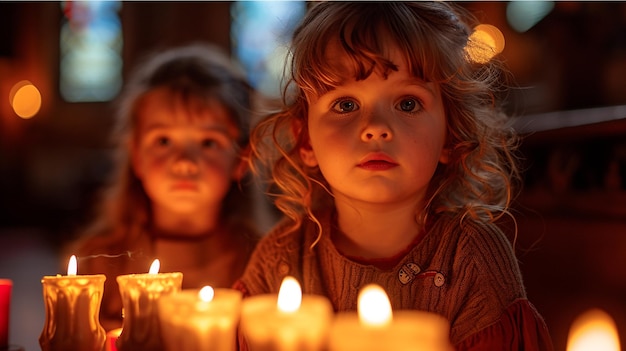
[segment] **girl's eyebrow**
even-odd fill
[[[201,133],[218,134],[223,135],[229,138],[236,138],[227,127],[223,126],[210,126],[206,127],[200,127],[192,128]],[[155,123],[145,127],[141,129],[144,134],[154,133],[171,128],[172,126],[167,124],[161,123]]]
[[[426,91],[433,96],[436,96],[438,90],[436,84],[437,83],[425,81],[419,78],[410,78],[403,82],[404,84],[415,86]]]

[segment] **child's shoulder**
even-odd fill
[[[485,257],[508,257],[513,256],[513,247],[511,242],[501,226],[492,221],[472,218],[468,216],[452,215],[444,215],[437,220],[433,227],[434,230],[440,232],[440,237],[446,240],[463,251],[468,251],[477,253]]]
[[[291,220],[286,218],[281,220],[266,234],[260,239],[258,246],[269,248],[273,247],[278,248],[292,247],[300,243],[302,240],[303,225],[297,225]]]

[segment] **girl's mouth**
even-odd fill
[[[376,171],[383,170],[387,170],[398,166],[398,164],[394,162],[392,162],[385,160],[369,160],[358,164],[358,167],[367,170]]]

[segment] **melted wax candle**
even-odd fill
[[[299,284],[293,277],[286,277],[281,284],[278,296],[274,294],[265,294],[245,298],[242,303],[241,320],[241,329],[250,351],[313,351],[324,350],[326,346],[328,331],[333,314],[331,303],[326,297],[315,295],[303,295]]]
[[[158,299],[163,296],[180,291],[182,282],[183,274],[179,272],[169,273],[158,273],[160,266],[159,260],[155,259],[150,268],[149,273],[145,274],[136,274],[122,275],[117,277],[123,305],[123,313],[124,317],[121,334],[116,342],[116,346],[119,351],[164,351],[165,349],[161,336],[158,308]]]
[[[449,323],[444,317],[428,312],[413,310],[408,310],[392,312],[388,297],[380,286],[371,284],[363,288],[359,294],[358,313],[342,312],[337,314],[330,332],[329,351],[378,351],[382,350],[407,351],[452,351],[453,349],[449,341]]]
[[[159,301],[159,312],[164,341],[168,351],[236,351],[236,331],[239,320],[242,297],[242,292],[231,289],[214,289],[208,285],[200,289],[187,289],[177,293],[162,297]]]
[[[99,321],[99,311],[106,277],[102,275],[76,275],[77,269],[76,257],[72,256],[68,265],[68,276],[44,276],[42,280],[45,309],[45,324],[39,340],[42,351],[100,351],[104,350],[106,338],[105,332]]]

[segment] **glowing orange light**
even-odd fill
[[[200,300],[204,302],[211,302],[213,299],[215,294],[214,289],[210,286],[206,285],[208,286],[205,286],[201,289],[200,290],[198,294]]]
[[[36,115],[40,110],[42,101],[40,92],[33,84],[28,81],[21,81],[14,85],[10,92],[9,101],[15,113],[20,117],[24,119],[28,119]]]
[[[158,274],[160,267],[160,261],[157,259],[155,259],[152,263],[149,269],[149,274]]]
[[[69,276],[75,276],[77,273],[77,260],[75,255],[72,255],[70,258],[68,265],[68,269],[67,274]]]
[[[382,287],[374,284],[369,284],[363,288],[359,294],[358,301],[358,313],[360,322],[364,325],[379,327],[391,324],[393,318],[390,300]]]
[[[277,302],[277,308],[281,311],[287,313],[292,313],[299,310],[301,304],[302,298],[302,294],[300,285],[296,279],[292,277],[288,276],[283,279],[280,287]]]
[[[592,309],[580,315],[573,323],[570,329],[567,344],[567,351],[593,351],[597,350],[610,351],[620,351],[620,345],[619,338],[615,322],[607,313],[599,309]]]
[[[480,63],[485,63],[492,59],[496,55],[502,52],[505,46],[505,41],[504,36],[498,28],[492,25],[485,24],[476,25],[474,32],[471,34],[469,43],[466,49],[469,56],[472,61]]]

